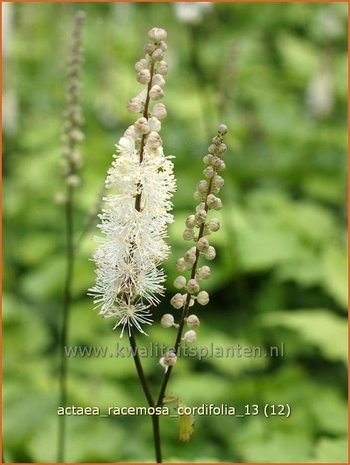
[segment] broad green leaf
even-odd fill
[[[271,312],[266,314],[261,317],[262,324],[270,327],[277,326],[283,326],[298,332],[306,342],[317,347],[324,356],[332,360],[340,360],[347,363],[347,326],[346,319],[340,317],[324,309],[307,310],[301,309],[299,310],[289,311]]]

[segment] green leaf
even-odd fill
[[[347,293],[348,289],[347,264],[347,255],[346,248],[342,249],[338,246],[332,246],[326,250],[323,261],[324,273],[324,286],[335,300],[343,309],[345,312],[347,311],[348,297]]]
[[[340,360],[347,364],[347,324],[345,319],[338,316],[325,309],[306,310],[300,309],[301,310],[272,312],[262,315],[260,320],[262,324],[270,327],[277,326],[284,326],[297,332],[301,335],[305,342],[317,347],[326,358],[333,360]]]
[[[348,463],[348,442],[346,437],[340,438],[329,438],[322,438],[316,443],[315,450],[312,462],[316,463],[337,463],[341,462]]]

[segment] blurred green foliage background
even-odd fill
[[[164,458],[168,461],[227,461],[346,462],[346,309],[347,305],[346,244],[347,11],[347,3],[312,3],[222,4],[177,6],[166,3],[89,3],[83,4],[5,3],[4,7],[4,113],[3,117],[4,157],[4,460],[15,462],[55,461],[57,425],[58,328],[60,323],[65,265],[64,210],[52,200],[65,185],[60,170],[60,139],[65,93],[65,64],[75,10],[82,9],[87,15],[84,30],[85,57],[83,83],[85,126],[83,183],[76,196],[76,233],[82,229],[87,215],[93,211],[117,140],[134,118],[125,110],[126,102],[141,88],[135,79],[134,62],[141,57],[147,31],[155,25],[168,29],[168,72],[165,102],[169,111],[161,132],[167,154],[174,154],[178,187],[174,200],[176,221],[169,234],[174,253],[166,264],[169,293],[155,313],[156,322],[169,307],[176,259],[183,254],[187,245],[182,239],[183,220],[194,208],[192,192],[202,173],[202,157],[219,121],[229,125],[221,230],[212,238],[219,252],[208,285],[212,303],[197,311],[202,321],[197,345],[286,345],[284,358],[242,358],[180,359],[168,388],[188,405],[227,403],[242,409],[245,404],[290,403],[292,410],[290,418],[198,416],[193,437],[189,444],[178,443],[178,419],[164,418],[161,422]],[[153,461],[150,421],[147,417],[69,417],[67,461]],[[145,405],[131,359],[69,358],[69,403],[82,406]],[[110,320],[100,320],[85,292],[94,282],[94,266],[89,259],[95,247],[92,230],[85,236],[76,261],[70,344],[113,346],[120,339]],[[163,372],[156,357],[143,360],[155,393]],[[174,333],[153,325],[150,338],[172,345]],[[141,345],[149,343],[147,337],[138,337]]]

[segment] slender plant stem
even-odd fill
[[[162,463],[161,443],[160,434],[160,428],[159,415],[155,414],[151,416],[152,420],[153,431],[154,443],[155,453],[156,459],[156,463]]]
[[[155,407],[155,402],[149,388],[146,378],[138,351],[136,340],[133,328],[130,328],[129,339],[133,357],[138,376],[140,381],[146,398],[150,407]],[[153,430],[154,444],[156,459],[157,463],[162,463],[161,449],[160,440],[159,416],[155,414],[151,416]]]
[[[183,329],[185,324],[185,320],[188,315],[191,298],[191,296],[188,292],[186,299],[183,309],[182,314],[177,333],[174,346],[174,350],[176,354],[178,354],[182,336]],[[173,367],[174,366],[169,366],[164,376],[161,386],[156,406],[162,406],[164,397],[169,380]],[[192,267],[191,272],[191,279],[195,278],[200,253],[197,247],[196,249],[196,259]],[[205,204],[204,208],[207,213],[208,210],[207,197],[211,192],[212,184],[215,174],[214,175],[209,182],[205,199]],[[205,224],[203,222],[200,227],[198,236],[198,240],[203,237],[204,229]]]
[[[150,80],[147,87],[147,91],[146,98],[144,106],[143,117],[148,118],[148,110],[150,98],[150,92],[152,84],[152,80],[154,72],[154,65],[152,62],[150,72]],[[146,134],[144,134],[141,139],[139,155],[139,160],[140,164],[142,163],[143,159],[143,153],[146,140]],[[136,197],[135,202],[135,209],[140,212],[141,210],[141,198],[142,192],[139,192]]]
[[[67,194],[67,201],[65,207],[66,229],[66,239],[67,265],[64,290],[63,307],[63,313],[60,340],[60,355],[59,378],[60,406],[65,408],[67,403],[67,358],[65,354],[65,348],[67,344],[69,328],[69,314],[72,298],[72,288],[74,260],[75,257],[73,235],[73,187],[68,186]],[[64,462],[65,454],[66,420],[64,415],[59,417],[58,448],[58,462]]]
[[[154,407],[154,401],[147,382],[143,369],[141,361],[138,350],[135,336],[132,328],[130,328],[129,335],[129,339],[130,345],[132,349],[132,353],[137,372],[146,398],[150,407]]]
[[[81,65],[82,53],[80,48],[81,42],[81,33],[82,23],[84,19],[84,13],[76,12],[72,38],[72,44],[69,55],[68,66],[67,105],[65,110],[64,131],[64,149],[66,176],[67,174],[66,183],[65,222],[66,234],[66,270],[63,300],[63,311],[59,337],[59,401],[61,407],[65,408],[67,404],[67,368],[68,360],[66,356],[66,349],[69,335],[70,315],[72,300],[72,289],[76,248],[74,244],[74,190],[76,186],[71,181],[77,178],[76,171],[77,165],[72,156],[79,141],[77,137],[73,136],[76,130],[80,135],[80,123],[76,121],[81,115],[79,85],[79,77],[81,69]],[[58,430],[58,448],[57,452],[58,462],[64,462],[66,449],[66,416],[58,416],[59,421]],[[72,116],[73,112],[78,118]]]

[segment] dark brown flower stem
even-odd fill
[[[130,331],[128,335],[131,348],[132,348],[132,353],[135,365],[141,384],[149,406],[152,407],[154,406],[154,401],[147,382],[142,365],[137,346],[136,339],[134,333],[133,328],[130,328]]]
[[[149,388],[138,351],[136,340],[133,328],[130,328],[129,339],[130,345],[132,349],[132,353],[134,361],[138,376],[142,386],[145,396],[150,407],[155,407],[155,402]],[[154,442],[155,451],[156,459],[157,463],[162,463],[161,449],[160,442],[159,419],[158,415],[155,414],[151,416],[152,422]]]
[[[148,112],[150,97],[150,92],[152,84],[152,80],[154,72],[154,65],[152,62],[150,72],[150,80],[147,87],[147,91],[146,98],[144,106],[143,117],[148,118]],[[143,153],[146,140],[146,134],[144,134],[141,139],[139,155],[139,162],[142,163],[143,159]],[[135,202],[135,208],[137,211],[141,211],[141,197],[142,193],[140,192],[139,192],[136,197]]]

